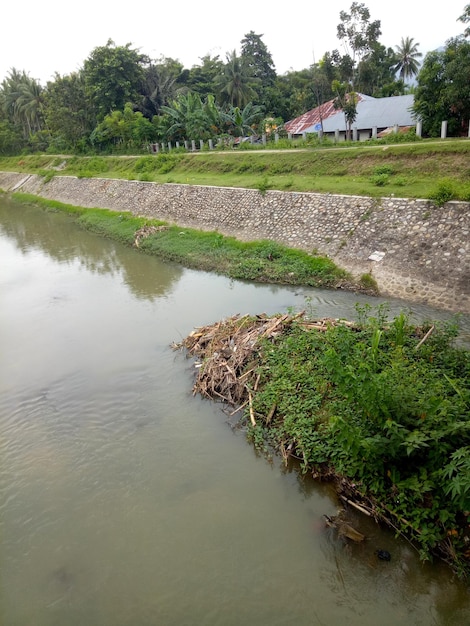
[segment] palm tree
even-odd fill
[[[396,52],[398,60],[394,71],[398,71],[401,79],[405,80],[414,76],[418,73],[420,62],[417,60],[423,56],[418,50],[419,43],[414,43],[414,38],[406,37],[405,39],[401,38],[401,45],[396,47]]]
[[[40,130],[43,126],[44,91],[40,84],[34,79],[30,78],[24,71],[20,72],[14,68],[9,71],[9,76],[2,82],[3,100],[5,111],[9,118],[12,122],[21,126],[23,130],[23,134],[24,138],[28,138],[31,134]]]
[[[223,73],[216,78],[216,85],[219,89],[221,95],[227,99],[229,103],[233,106],[243,107],[256,97],[257,95],[252,85],[255,81],[249,72],[248,66],[244,63],[242,58],[237,56],[235,49],[233,52],[227,54],[227,62],[224,68]]]

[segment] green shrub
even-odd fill
[[[455,186],[453,181],[449,179],[444,179],[437,184],[433,190],[429,193],[428,198],[432,200],[439,206],[443,206],[446,202],[450,201],[455,198]]]
[[[372,184],[379,187],[383,187],[389,183],[390,177],[389,175],[385,173],[380,173],[382,174],[375,174],[369,179]]]
[[[394,174],[394,170],[392,166],[384,164],[382,165],[376,166],[373,171],[374,176],[375,175],[386,175],[390,176]]]

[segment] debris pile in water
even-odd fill
[[[194,329],[181,343],[173,344],[174,349],[185,348],[190,356],[198,357],[196,378],[192,392],[211,399],[217,399],[237,408],[241,408],[251,403],[251,391],[257,391],[260,376],[257,370],[258,363],[257,350],[261,339],[271,340],[284,333],[294,323],[300,324],[306,330],[315,329],[324,332],[331,324],[350,323],[327,318],[314,321],[305,318],[305,312],[303,311],[295,315],[286,314],[269,317],[265,314],[253,316],[246,315],[242,316],[236,315],[214,324]],[[254,424],[254,416],[250,411],[251,420]]]

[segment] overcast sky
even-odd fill
[[[340,10],[350,11],[352,0],[282,2],[257,0],[241,0],[226,3],[210,0],[131,2],[100,0],[83,0],[73,3],[56,0],[24,0],[18,3],[5,0],[1,12],[2,32],[0,38],[0,82],[12,68],[25,71],[44,85],[57,73],[64,75],[79,69],[95,47],[105,45],[110,38],[118,45],[130,45],[157,60],[161,55],[179,59],[187,69],[200,63],[200,58],[207,54],[218,55],[225,61],[226,53],[233,50],[240,52],[240,40],[251,30],[260,35],[272,56],[278,74],[309,67],[314,59],[318,61],[325,52],[343,48],[336,36]],[[444,45],[448,39],[462,33],[466,26],[457,20],[470,0],[451,0],[423,3],[410,0],[368,0],[363,3],[370,11],[372,21],[381,20],[382,33],[379,42],[394,49],[404,37],[413,37],[423,54]]]

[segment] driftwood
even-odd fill
[[[220,400],[233,407],[239,408],[248,405],[251,424],[256,424],[252,403],[252,393],[257,390],[261,377],[258,360],[258,348],[261,340],[273,340],[287,330],[294,323],[306,330],[315,330],[324,331],[331,325],[342,323],[350,323],[329,318],[313,321],[305,318],[305,311],[293,315],[286,314],[269,317],[265,314],[253,316],[234,316],[211,325],[194,329],[181,343],[173,344],[174,349],[185,349],[190,357],[196,357],[196,377],[193,389],[194,395],[198,393],[207,398]],[[263,419],[267,424],[271,421],[276,409],[275,404]]]
[[[343,512],[340,512],[340,514],[336,516],[332,516],[324,515],[326,523],[329,526],[336,529],[340,537],[346,538],[357,543],[361,542],[365,540],[365,536],[353,527],[344,519]]]
[[[137,230],[134,234],[134,247],[139,247],[141,240],[146,238],[153,234],[166,230],[170,227],[163,225],[157,227],[155,226],[146,225]]]

